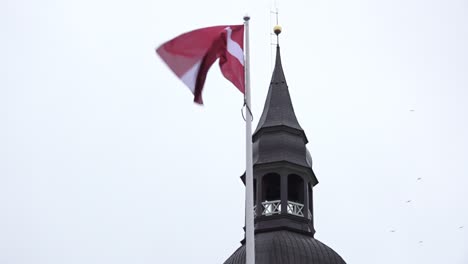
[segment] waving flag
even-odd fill
[[[214,62],[218,59],[221,71],[225,77],[230,81],[243,93],[245,93],[244,58],[243,46],[244,32],[244,25],[232,25],[230,26],[217,26],[198,29],[181,35],[161,45],[156,51],[157,53],[168,66],[188,87],[194,95],[194,101],[203,105],[202,92],[208,71]]]

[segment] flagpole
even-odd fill
[[[246,184],[245,215],[246,237],[246,264],[255,264],[255,253],[254,230],[253,187],[252,143],[252,134],[251,130],[252,116],[251,109],[250,86],[250,65],[249,42],[249,24],[250,16],[244,16],[245,34],[245,93],[246,115]]]

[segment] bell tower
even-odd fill
[[[313,188],[318,182],[312,168],[312,160],[306,145],[308,141],[304,131],[298,122],[293,108],[281,61],[279,44],[276,48],[276,61],[263,111],[257,127],[252,137],[254,194],[255,256],[255,264],[347,264],[334,250],[315,238],[313,199]],[[246,248],[244,239],[240,246],[223,264],[246,264]],[[277,35],[281,32],[281,28],[277,26],[274,31]],[[245,174],[241,177],[245,182]]]
[[[308,140],[295,115],[288,88],[282,66],[279,45],[276,49],[276,61],[263,112],[252,138],[253,142],[253,165],[254,189],[255,233],[276,230],[293,230],[313,236],[315,232],[313,221],[313,194],[312,189],[318,182],[312,169],[312,161],[306,146]]]

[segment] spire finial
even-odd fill
[[[279,24],[279,9],[278,11],[276,0],[275,1],[275,11],[274,13],[276,17],[276,24],[273,29],[273,30],[277,37],[277,47],[279,47],[279,35],[282,31],[282,27]]]
[[[282,31],[282,27],[280,25],[276,25],[274,28],[274,33],[278,36]]]
[[[276,25],[273,30],[277,37],[277,45],[279,48],[279,35],[282,31],[282,27],[280,25]]]

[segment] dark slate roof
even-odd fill
[[[310,236],[305,235],[289,231],[283,230],[284,231],[279,231],[263,233],[259,233],[255,235],[256,252],[255,261],[256,264],[347,264],[334,250]],[[245,245],[241,245],[223,264],[245,264]]]
[[[296,135],[292,135],[289,133],[270,133],[266,134],[263,134],[253,142],[253,161],[254,165],[285,161],[312,169],[312,160],[304,142],[303,137]]]
[[[303,130],[299,124],[295,115],[289,92],[282,66],[279,46],[277,46],[276,59],[275,66],[270,85],[263,112],[254,134],[254,139],[260,130],[275,127],[282,126],[296,131],[304,136],[306,143],[307,141]]]
[[[263,111],[255,132],[252,137],[253,143],[253,160],[254,168],[263,165],[277,164],[281,162],[285,162],[305,168],[309,171],[314,185],[318,182],[312,170],[312,160],[306,146],[308,141],[304,131],[299,124],[294,111],[287,84],[285,78],[281,61],[280,49],[277,45],[276,62]]]

